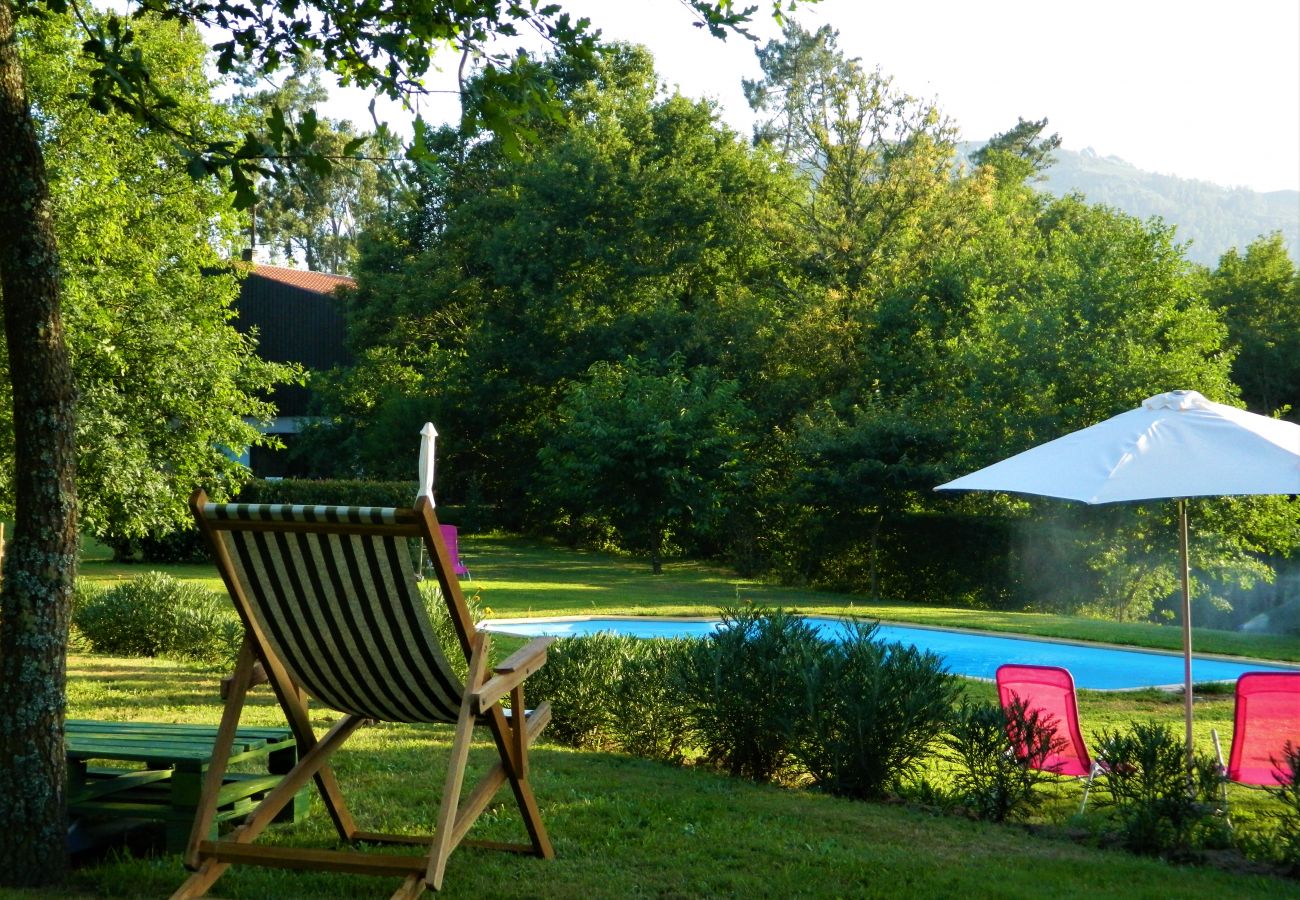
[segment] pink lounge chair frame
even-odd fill
[[[470,578],[470,573],[460,557],[458,542],[458,530],[456,525],[440,524],[441,537],[453,564],[453,570],[457,577]]]
[[[1080,811],[1085,808],[1094,779],[1104,768],[1101,762],[1093,760],[1088,751],[1079,726],[1075,688],[1071,673],[1063,667],[1019,664],[1008,664],[999,667],[995,675],[1000,703],[1006,711],[1016,699],[1041,716],[1050,717],[1056,724],[1058,735],[1066,740],[1066,745],[1046,758],[1039,768],[1054,774],[1087,779]],[[1024,746],[1011,748],[1013,752],[1022,759],[1027,755]]]
[[[1300,673],[1247,672],[1239,677],[1236,687],[1233,739],[1228,762],[1223,771],[1227,780],[1243,784],[1263,786],[1283,783],[1287,775],[1279,768],[1287,741],[1300,747]]]

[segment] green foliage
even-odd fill
[[[326,423],[306,438],[312,464],[369,477],[396,475],[393,442],[413,421],[434,420],[444,434],[440,483],[448,496],[491,506],[498,524],[649,554],[728,555],[746,571],[882,596],[943,599],[969,606],[1074,611],[1137,620],[1163,617],[1177,577],[1169,563],[1169,511],[1157,506],[1079,511],[1054,502],[934,496],[933,485],[1125,410],[1174,385],[1230,402],[1237,393],[1222,310],[1168,227],[1073,198],[1044,198],[1030,184],[1058,148],[1044,121],[1022,121],[995,141],[969,171],[954,166],[954,130],[939,111],[841,54],[832,28],[808,32],[793,25],[759,52],[764,77],[746,88],[762,120],[754,148],[735,140],[707,106],[660,94],[650,58],[624,45],[537,65],[553,81],[560,114],[535,120],[529,153],[513,156],[485,135],[457,129],[421,132],[429,163],[409,173],[415,207],[395,216],[368,246],[358,267],[359,289],[345,301],[357,366],[322,379]],[[1193,563],[1198,595],[1220,606],[1270,574],[1269,559],[1300,544],[1285,501],[1200,503]]]
[[[833,794],[863,799],[880,797],[921,763],[944,729],[959,690],[958,680],[948,673],[938,655],[901,644],[887,644],[875,638],[875,624],[852,623],[842,640],[820,642],[803,661],[802,713],[792,723],[794,734],[793,755],[821,788]]]
[[[163,657],[221,662],[233,661],[243,631],[228,601],[220,595],[201,587],[185,583],[159,572],[151,572],[118,586],[80,600],[72,620],[96,652],[125,656]]]
[[[79,526],[96,537],[128,540],[166,533],[189,522],[184,500],[195,484],[204,484],[214,496],[228,493],[248,475],[223,447],[236,453],[261,439],[251,421],[268,418],[273,409],[258,396],[290,371],[257,359],[254,342],[229,324],[238,282],[224,261],[238,226],[228,200],[216,186],[193,183],[170,140],[138,131],[136,123],[122,114],[103,115],[87,108],[83,95],[94,77],[89,62],[80,56],[79,27],[70,16],[53,15],[28,21],[22,40],[30,91],[41,124],[62,265],[62,304],[79,399],[77,419]],[[196,33],[150,16],[133,23],[133,39],[152,72],[152,83],[175,98],[177,116],[218,133],[230,119],[210,98],[211,85],[203,74],[204,46]],[[0,401],[0,458],[13,459],[13,426],[6,382]],[[12,507],[12,465],[0,466],[0,506]]]
[[[707,370],[681,371],[681,356],[673,355],[663,375],[631,358],[620,364],[597,363],[589,370],[587,380],[570,384],[550,426],[541,454],[544,491],[560,515],[596,516],[610,523],[628,548],[649,553],[656,575],[669,540],[677,533],[693,530],[705,533],[725,516],[730,477],[740,465],[743,452],[741,422],[745,413],[734,383],[720,382]]]
[[[825,646],[813,627],[790,611],[752,606],[724,608],[721,612],[722,625],[714,634],[692,646],[683,680],[683,692],[695,739],[707,761],[730,773],[760,781],[773,780],[791,772],[796,735],[801,721],[808,715],[805,670]]]
[[[642,639],[632,645],[623,660],[619,677],[613,688],[614,713],[612,727],[617,745],[622,751],[638,756],[675,763],[681,762],[691,748],[691,732],[682,687],[683,673],[698,641],[691,639]]]
[[[1217,798],[1221,776],[1217,759],[1207,754],[1196,754],[1192,771],[1188,771],[1187,748],[1183,737],[1167,724],[1135,721],[1124,731],[1103,730],[1096,743],[1097,756],[1108,765],[1098,801],[1113,808],[1120,841],[1131,852],[1185,859],[1210,846],[1225,846],[1228,826],[1218,807]]]
[[[1229,342],[1237,351],[1232,370],[1234,379],[1240,386],[1248,408],[1262,414],[1284,413],[1294,421],[1300,414],[1300,348],[1292,336],[1300,332],[1300,271],[1288,254],[1281,234],[1276,232],[1250,243],[1243,254],[1234,249],[1224,254],[1206,286],[1211,301],[1222,313],[1229,330]]]
[[[548,650],[546,664],[529,679],[528,687],[533,696],[547,699],[552,703],[553,717],[547,732],[553,739],[576,747],[592,749],[614,749],[617,719],[622,715],[614,702],[627,660],[635,651],[639,639],[605,633],[558,640]]]
[[[68,642],[68,652],[73,653],[86,653],[94,651],[91,641],[82,631],[77,622],[77,615],[78,611],[93,602],[105,589],[84,579],[78,579],[74,585],[70,616]]]
[[[462,681],[468,678],[468,661],[449,609],[436,580],[427,578],[420,581],[418,585],[422,601],[429,616],[435,634],[446,658],[452,669]],[[476,624],[483,619],[482,608],[477,594],[469,594],[465,599],[472,621]]]
[[[1284,747],[1283,758],[1275,762],[1285,777],[1281,784],[1265,786],[1266,791],[1280,804],[1281,809],[1276,818],[1276,829],[1273,835],[1270,849],[1275,859],[1289,870],[1292,875],[1300,875],[1300,746],[1288,740]]]
[[[971,155],[971,162],[976,166],[988,165],[996,171],[1001,182],[1022,183],[1030,179],[1040,180],[1044,177],[1041,173],[1053,166],[1056,161],[1055,152],[1060,148],[1062,141],[1058,133],[1043,138],[1042,134],[1048,123],[1047,119],[1028,121],[1018,117],[1017,125],[1012,129],[994,136]]]
[[[357,242],[362,231],[378,225],[385,210],[393,205],[398,189],[396,178],[401,151],[394,136],[384,128],[378,134],[356,133],[351,123],[317,116],[315,107],[329,98],[321,83],[322,65],[319,59],[304,54],[294,60],[293,73],[276,88],[238,98],[246,116],[259,120],[278,113],[289,126],[305,126],[314,119],[314,127],[305,132],[301,156],[284,160],[281,176],[263,183],[255,218],[259,242],[272,250],[273,258],[291,264],[298,259],[310,270],[349,274],[357,256]],[[330,165],[319,165],[320,158],[330,160]]]
[[[308,480],[304,479],[283,479],[277,480],[253,479],[243,486],[238,496],[239,502],[263,504],[300,504],[358,506],[411,507],[418,489],[416,481],[374,481],[343,479]]]
[[[669,762],[680,762],[691,747],[691,735],[681,692],[682,675],[696,640],[646,640],[600,632],[594,635],[560,639],[550,647],[546,665],[529,680],[530,691],[552,702],[554,739],[581,748],[615,750]]]
[[[623,368],[630,357],[646,368],[644,375],[675,375],[747,398],[747,390],[761,368],[770,324],[782,314],[779,295],[789,255],[782,242],[790,238],[780,210],[792,192],[788,177],[721,127],[709,105],[661,95],[649,56],[635,47],[604,48],[590,64],[564,57],[546,65],[566,103],[565,116],[546,125],[526,159],[509,158],[491,143],[450,131],[427,135],[438,164],[421,171],[422,206],[364,254],[347,311],[359,366],[332,381],[325,412],[334,424],[311,440],[332,439],[347,467],[370,473],[392,457],[384,423],[401,420],[400,409],[418,409],[448,437],[440,446],[452,496],[461,496],[472,477],[489,500],[549,528],[553,510],[536,500],[541,461],[559,406],[576,384],[590,383],[593,364]],[[704,522],[710,504],[697,510]]]
[[[964,699],[954,711],[944,741],[947,757],[956,764],[955,789],[965,808],[980,819],[997,822],[1027,818],[1042,804],[1043,796],[1038,787],[1053,776],[1043,768],[1047,759],[1066,745],[1066,739],[1058,735],[1058,723],[1051,717],[1029,708],[1017,698],[1005,709],[998,703],[976,702]],[[1011,752],[1013,747],[1023,749],[1022,753]]]

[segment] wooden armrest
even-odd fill
[[[539,637],[531,641],[493,669],[494,675],[473,692],[473,710],[476,715],[481,714],[542,666],[546,660],[546,650],[555,639],[551,637]]]

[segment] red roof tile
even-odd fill
[[[299,270],[283,267],[258,264],[252,267],[252,273],[265,278],[303,289],[324,294],[330,294],[339,286],[355,287],[356,282],[350,277],[325,273]]]

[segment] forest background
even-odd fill
[[[359,287],[343,297],[355,366],[313,377],[321,420],[296,450],[318,477],[410,478],[412,422],[439,424],[439,495],[474,522],[648,555],[654,566],[675,555],[722,557],[743,572],[902,599],[1143,619],[1170,616],[1175,592],[1171,511],[1158,505],[1084,509],[1050,501],[931,494],[942,481],[1180,387],[1289,418],[1300,395],[1300,277],[1280,235],[1264,235],[1207,267],[1190,262],[1172,227],[1074,197],[1036,192],[1059,143],[1044,121],[1020,122],[966,158],[944,113],[840,52],[832,30],[797,27],[758,49],[763,77],[744,86],[761,123],[752,137],[729,131],[710,104],[663,91],[647,52],[624,44],[601,48],[592,59],[538,62],[563,104],[501,138],[475,109],[483,97],[508,106],[511,84],[471,78],[462,124],[417,133],[418,164],[397,159],[391,134],[360,135],[311,111],[323,97],[310,59],[282,88],[218,103],[200,65],[202,43],[166,24],[141,22],[159,73],[209,127],[236,129],[278,101],[315,146],[345,162],[264,186],[259,233],[317,268],[352,269]],[[210,275],[246,241],[220,187],[189,180],[179,159],[174,182],[133,191],[168,152],[165,141],[141,141],[126,120],[91,115],[77,105],[87,79],[68,25],[54,17],[31,25],[32,79],[61,210],[72,350],[83,407],[78,429],[83,526],[102,538],[164,533],[185,523],[182,499],[195,481],[232,494],[245,476],[220,450],[259,440],[243,421],[265,416],[264,390],[296,373],[261,363],[228,318],[236,280]],[[1296,595],[1288,559],[1300,542],[1295,498],[1249,498],[1197,503],[1193,563],[1202,622],[1225,622]],[[132,321],[156,323],[146,339]]]

